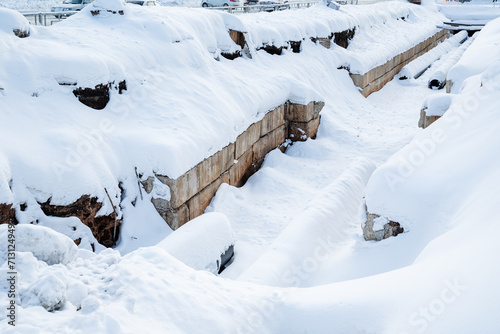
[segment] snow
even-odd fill
[[[29,33],[30,29],[29,23],[24,16],[17,12],[11,10],[7,10],[3,8],[0,8],[0,32],[9,34],[13,34],[14,30],[18,30]]]
[[[500,44],[497,36],[500,34],[500,20],[494,20],[485,26],[469,48],[465,51],[463,55],[456,65],[451,68],[446,79],[452,81],[454,85],[450,88],[452,93],[458,93],[461,89],[462,85],[466,79],[484,72],[487,68],[498,60],[498,55],[500,52]]]
[[[463,42],[467,39],[467,31],[462,30],[419,57],[412,61],[408,64],[404,66],[398,76],[400,80],[405,79],[412,79],[420,75],[434,62],[439,59],[445,54],[451,51],[459,46]]]
[[[347,233],[351,228],[350,219],[357,214],[362,201],[363,192],[367,181],[375,167],[372,162],[365,160],[355,162],[337,179],[318,194],[317,198],[288,225],[271,244],[268,251],[263,254],[245,271],[237,278],[239,280],[274,286],[297,286],[301,283],[292,274],[289,269],[295,266],[300,266],[304,258],[310,257],[312,260],[319,251],[327,253],[331,251],[331,245],[345,241]],[[325,235],[334,237],[326,239]]]
[[[171,255],[191,268],[198,270],[206,270],[216,274],[221,263],[221,255],[225,253],[235,242],[235,238],[232,229],[231,224],[225,215],[220,213],[207,213],[192,220],[182,226],[159,243],[156,246],[166,250]]]
[[[463,54],[471,44],[474,40],[478,33],[476,33],[468,39],[461,45],[457,49],[453,51],[447,59],[438,69],[434,70],[429,81],[429,87],[434,89],[438,88],[439,89],[443,88],[446,83],[446,79],[449,71],[461,58]]]
[[[489,21],[494,19],[500,17],[500,6],[491,1],[481,1],[473,0],[471,1],[462,3],[454,1],[445,2],[437,4],[439,11],[447,17],[447,19],[454,21],[460,21],[460,22],[469,20],[472,21]]]
[[[2,7],[17,10],[23,12],[50,12],[51,7],[62,4],[63,0],[0,0],[0,8]],[[171,6],[194,7],[201,7],[201,2],[197,0],[158,0],[165,6]]]
[[[445,112],[449,109],[454,100],[455,100],[456,96],[455,94],[449,94],[441,93],[439,94],[433,95],[427,98],[422,105],[422,109],[426,109],[426,116],[443,116]]]
[[[69,245],[72,240],[53,230],[46,236],[44,227],[22,224],[39,213],[34,200],[49,198],[53,189],[66,187],[56,200],[71,201],[70,193],[101,187],[110,178],[109,190],[119,179],[125,192],[112,191],[112,197],[122,201],[124,219],[130,219],[123,242],[151,226],[152,234],[124,244],[124,250],[98,249],[96,254],[80,249],[77,256],[51,265],[26,250],[17,252],[18,290],[16,328],[9,325],[4,313],[0,313],[1,333],[59,332],[94,333],[285,333],[496,333],[500,329],[497,279],[500,274],[497,214],[499,187],[498,93],[500,84],[498,53],[489,57],[483,71],[462,67],[466,88],[457,94],[443,117],[425,130],[418,129],[417,122],[422,101],[438,92],[426,88],[431,71],[407,85],[395,80],[365,100],[354,86],[347,72],[337,67],[350,58],[338,48],[329,50],[304,40],[301,53],[275,56],[256,51],[251,58],[217,62],[197,33],[210,27],[200,24],[178,24],[181,43],[170,43],[168,30],[153,16],[140,18],[147,9],[127,10],[124,16],[92,18],[84,13],[51,28],[35,29],[30,38],[5,37],[7,63],[0,70],[5,90],[0,97],[2,116],[0,150],[0,198],[16,205],[28,199],[28,209],[16,236],[22,239],[23,227],[32,228],[34,237]],[[241,128],[229,121],[219,126],[217,135],[203,140],[222,137],[226,125],[235,133],[262,116],[260,106],[295,94],[299,98],[322,96],[326,102],[317,138],[269,153],[261,169],[241,188],[222,185],[208,210],[222,219],[214,221],[230,223],[235,237],[235,262],[219,277],[209,272],[190,268],[160,247],[152,245],[177,235],[153,220],[151,198],[166,193],[159,188],[141,199],[134,168],[136,164],[143,181],[164,165],[152,163],[147,152],[166,153],[157,139],[173,140],[172,146],[183,146],[182,141],[162,134],[183,124],[172,115],[152,112],[153,107],[170,107],[174,115],[181,112],[184,123],[196,120],[200,100],[210,116],[231,118],[232,114],[210,109],[212,103],[219,107],[225,98],[232,113],[241,113]],[[92,54],[91,39],[104,53],[92,56],[102,62],[117,55],[125,70],[112,72],[126,75],[129,90],[121,96],[113,95],[111,105],[103,111],[92,111],[75,102],[68,87],[59,87],[51,72],[59,73],[54,64],[44,75],[37,74],[48,62],[29,56],[36,46],[52,45],[62,52],[66,43]],[[103,160],[93,168],[77,166],[75,174],[50,188],[57,178],[48,179],[43,166],[54,158],[54,150],[71,148],[80,138],[99,143],[83,164]],[[361,234],[363,191],[368,211],[401,223],[407,233],[379,242],[365,242]],[[498,43],[497,22],[491,22],[465,53],[480,55],[487,42]],[[264,285],[234,280],[255,263],[254,279],[273,283],[273,273],[289,273],[288,284]],[[104,136],[84,137],[105,118],[110,118],[115,128]],[[120,19],[133,21],[127,33],[135,43],[127,44],[129,57],[115,40],[125,36]],[[141,53],[130,46],[137,42],[142,48],[161,38],[167,42]],[[120,103],[132,105],[123,118],[113,114]],[[221,14],[207,14],[212,23],[225,28]],[[150,94],[151,100],[133,100],[134,90]],[[325,237],[328,251],[316,247],[316,236]],[[83,70],[68,68],[66,73],[89,79]],[[187,90],[197,102],[174,98]],[[69,40],[77,26],[89,34]],[[189,82],[168,78],[182,70]],[[250,103],[248,115],[236,107],[238,102]],[[27,88],[46,87],[35,99]],[[221,89],[220,82],[233,83],[231,94]],[[8,280],[0,281],[0,294],[7,295]],[[208,116],[189,125],[212,125]],[[96,169],[107,171],[95,179],[86,175]],[[204,146],[206,141],[191,142],[182,148]],[[8,275],[6,262],[0,266],[1,277]],[[45,49],[39,48],[46,59],[55,56]],[[151,75],[139,84],[139,72]],[[8,298],[0,298],[0,307],[7,307]],[[365,190],[363,188],[375,165],[381,166],[373,172]],[[183,102],[186,111],[175,109],[175,104]],[[442,66],[445,56],[430,68]],[[132,60],[137,63],[138,73],[133,72]],[[248,97],[233,97],[244,90]],[[161,78],[150,84],[153,73]],[[25,86],[14,74],[27,79]],[[360,40],[369,31],[361,30]],[[41,246],[29,243],[30,250]],[[173,57],[178,51],[184,59]],[[81,136],[70,135],[78,129]],[[29,132],[33,141],[24,139]]]
[[[437,13],[420,6],[405,6],[403,2],[396,2],[382,3],[378,4],[380,11],[374,12],[369,6],[355,6],[349,7],[353,10],[360,11],[366,10],[366,15],[361,17],[357,24],[363,29],[367,30],[365,34],[355,35],[348,48],[348,53],[351,58],[349,66],[350,72],[354,74],[363,74],[380,65],[384,64],[395,56],[406,51],[426,39],[432,36],[440,30],[435,27],[443,21],[443,17]],[[383,25],[374,29],[372,28],[378,20],[382,20]]]
[[[376,218],[373,220],[373,230],[375,231],[379,231],[384,229],[384,225],[390,222],[389,221],[386,217],[385,217],[381,216]]]
[[[28,203],[28,214],[20,214],[22,224],[44,218],[38,204],[49,200],[52,205],[68,205],[86,193],[104,203],[99,215],[109,214],[114,211],[105,193],[106,188],[115,203],[125,196],[117,216],[122,217],[125,206],[131,208],[139,196],[135,171],[147,177],[156,174],[177,178],[198,163],[235,140],[248,126],[264,117],[265,113],[288,100],[299,103],[322,99],[327,90],[319,93],[316,82],[326,74],[344,65],[351,59],[349,54],[362,54],[360,44],[370,41],[376,27],[387,32],[388,27],[396,32],[393,43],[417,44],[421,38],[435,32],[433,22],[440,16],[423,8],[403,3],[383,3],[358,9],[353,6],[345,6],[338,11],[320,6],[302,10],[235,16],[216,11],[160,7],[150,8],[128,5],[109,0],[94,2],[79,13],[51,27],[31,27],[31,36],[22,40],[12,35],[3,39],[0,49],[5,54],[0,71],[3,88],[0,103],[2,114],[0,151],[2,159],[0,199],[17,206]],[[102,111],[92,110],[78,102],[72,92],[74,85],[91,88],[99,84],[127,81],[127,90],[120,95],[112,89],[109,105]],[[311,37],[329,36],[330,32],[349,28],[359,24],[351,49],[324,50],[310,41]],[[252,56],[229,61],[220,56],[221,52],[236,52],[241,48],[231,40],[227,30],[231,27],[238,27],[249,34],[247,42]],[[272,56],[256,50],[265,40],[279,45],[295,38],[304,39],[300,56],[286,49],[283,56]],[[140,246],[150,241],[138,241],[138,227],[124,227],[125,234],[120,241]],[[94,241],[79,226],[87,250]],[[375,64],[371,58],[365,62],[354,60],[367,68]],[[168,235],[168,229],[153,238],[157,242]],[[108,8],[95,17],[89,12],[98,8]],[[124,15],[114,14],[106,10],[120,10],[124,5]],[[317,51],[330,55],[326,64]],[[122,252],[127,253],[136,248],[123,245]],[[136,216],[130,224],[141,225],[140,218]],[[420,24],[424,33],[410,28]],[[394,19],[408,15],[407,21]],[[124,224],[132,220],[124,216]],[[308,69],[315,64],[317,71]],[[73,222],[67,222],[67,226],[75,226]]]
[[[78,249],[73,240],[47,227],[27,224],[24,224],[16,226],[14,236],[15,234],[16,252],[31,252],[38,260],[43,261],[50,265],[57,264],[67,264],[76,258],[78,254]],[[8,224],[0,224],[0,242],[1,258],[5,261],[7,260],[8,240]]]

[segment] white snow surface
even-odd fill
[[[19,13],[15,11],[9,10],[3,9],[5,8],[0,8],[0,32],[9,34],[13,34],[13,30],[20,30],[24,32],[28,32],[29,34],[30,28],[29,23],[25,17]]]
[[[165,249],[169,254],[190,267],[197,270],[206,270],[216,274],[219,269],[216,262],[221,260],[221,255],[227,251],[229,247],[234,245],[235,239],[232,229],[231,224],[226,216],[221,213],[207,213],[190,221],[182,226],[155,246]]]
[[[443,116],[445,112],[449,109],[457,95],[453,94],[440,93],[440,94],[433,95],[427,98],[424,102],[422,106],[423,109],[426,109],[426,116]]]
[[[114,210],[103,189],[108,189],[113,202],[118,203],[124,196],[130,204],[138,197],[135,169],[143,176],[161,174],[176,178],[204,159],[224,147],[267,112],[288,100],[299,103],[323,99],[325,94],[318,92],[317,83],[324,75],[352,61],[366,69],[388,59],[389,52],[380,57],[365,57],[361,44],[386,48],[386,42],[372,37],[377,31],[393,32],[392,44],[404,48],[435,32],[434,22],[440,15],[423,8],[400,2],[383,3],[358,9],[347,5],[340,12],[320,5],[304,10],[236,16],[217,11],[125,5],[119,0],[100,0],[88,6],[79,13],[51,27],[32,26],[30,38],[20,39],[14,36],[5,36],[0,43],[0,50],[2,54],[0,104],[2,119],[0,126],[0,203],[12,203],[18,210],[18,219],[23,223],[45,218],[37,203],[48,201],[54,205],[67,205],[85,194],[96,197],[104,204],[98,215],[109,214]],[[117,83],[126,79],[128,89],[120,95],[112,89],[110,102],[104,110],[93,110],[78,102],[72,92],[74,85],[92,88],[98,84]],[[335,46],[332,52],[310,42],[311,37],[326,36],[355,25],[357,33],[348,51]],[[245,57],[230,61],[220,56],[221,52],[236,52],[241,48],[229,38],[228,29],[236,27],[246,32],[252,59]],[[284,49],[284,56],[272,56],[256,49],[265,41],[276,44],[297,38],[304,39],[300,55]],[[28,203],[28,213],[19,212],[19,204]],[[104,9],[99,16],[91,16],[92,9]],[[114,14],[106,10],[119,10],[124,7],[124,15]],[[126,204],[123,200],[118,214],[121,219]],[[119,182],[124,184],[124,194],[118,186]],[[86,248],[93,241],[87,236]],[[359,55],[366,60],[355,59],[353,55]],[[322,54],[329,54],[326,64]],[[162,231],[161,238],[165,237],[169,231]]]
[[[466,79],[483,72],[490,66],[497,61],[500,54],[500,45],[498,36],[500,35],[500,20],[497,19],[488,23],[482,30],[482,31],[472,43],[471,47],[466,50],[456,65],[451,68],[446,79],[452,81],[454,85],[450,88],[452,93],[458,93],[462,89],[462,85]]]
[[[467,2],[448,1],[436,5],[440,12],[447,17],[448,20],[464,22],[467,21],[473,21],[477,22],[484,21],[489,21],[500,17],[500,6],[492,1],[487,0],[483,1],[472,0]]]
[[[116,250],[106,249],[96,254],[80,249],[80,256],[66,264],[49,265],[27,252],[17,252],[18,287],[16,327],[9,326],[5,313],[0,313],[1,333],[255,333],[496,333],[500,331],[498,278],[500,274],[497,214],[499,189],[500,142],[498,138],[500,72],[495,61],[462,91],[443,117],[424,131],[417,128],[419,109],[425,97],[437,94],[427,88],[428,73],[406,86],[395,80],[366,99],[361,96],[345,70],[337,70],[341,55],[304,41],[302,54],[286,53],[280,57],[257,52],[253,58],[218,62],[249,77],[273,69],[292,74],[280,76],[281,80],[300,76],[305,86],[315,90],[326,102],[317,139],[289,146],[285,154],[276,149],[268,155],[261,169],[241,189],[222,185],[208,210],[224,213],[231,223],[236,237],[235,262],[219,277],[205,271],[194,271],[159,247],[142,247],[123,256]],[[370,171],[368,162],[356,173],[348,168],[361,157],[381,164],[416,135],[415,139],[374,172],[365,191],[367,210],[402,223],[406,233],[377,243],[363,241],[360,225],[366,217],[361,214],[349,217],[351,222],[332,220],[349,228],[339,231],[326,223],[345,193],[359,193]],[[21,92],[6,90],[0,97],[1,112],[19,132],[22,125],[36,132],[35,121],[47,127],[46,116],[62,127],[65,123],[60,118],[90,122],[87,117],[73,115],[84,111],[96,118],[103,113],[82,108],[70,98],[70,92],[46,93],[60,98],[57,104],[41,94],[40,116],[31,108],[26,116],[13,107],[16,102],[27,108],[29,98]],[[261,256],[282,232],[306,246],[305,254],[296,254],[288,269],[295,286],[286,288],[231,280]],[[0,185],[8,189],[1,199],[16,201],[28,191],[39,195],[39,190],[25,189],[24,179],[12,178],[22,164],[11,166],[13,157],[21,160],[23,152],[4,151],[8,145],[2,140],[0,154]],[[318,217],[308,223],[326,231],[324,237],[337,241],[323,250],[303,241],[299,221],[295,219],[303,213],[302,219]],[[137,180],[133,171],[123,173],[124,203],[139,213],[152,211],[147,195],[135,207],[131,204],[138,196]],[[48,149],[40,144],[33,159],[41,166]],[[128,138],[123,134],[112,139],[108,153],[115,152],[116,142]],[[8,280],[1,279],[0,294],[7,296]],[[322,214],[315,202],[331,203]],[[6,262],[0,266],[0,277],[5,277],[8,271]],[[18,148],[35,154],[28,144],[16,144]],[[142,108],[143,122],[155,117]],[[268,90],[281,82],[267,79]],[[1,132],[16,133],[1,122]],[[0,308],[5,309],[9,299],[0,298]],[[153,104],[162,102],[152,89]],[[132,155],[133,149],[128,147],[120,157]],[[389,183],[386,178],[395,175],[403,178]],[[7,39],[8,43],[25,43],[25,40]],[[9,142],[24,143],[18,135]],[[314,232],[308,231],[304,238],[314,238]],[[127,116],[140,123],[132,111]],[[128,144],[143,138],[137,134]],[[12,79],[3,83],[11,90]],[[129,135],[136,128],[128,123]],[[37,33],[52,34],[51,28]],[[131,225],[148,225],[140,220]],[[61,105],[67,113],[56,112]],[[484,36],[495,43],[494,35]],[[52,90],[62,89],[54,83]],[[316,198],[319,194],[333,198]],[[20,119],[13,118],[14,110]]]
[[[29,252],[40,261],[43,261],[50,265],[57,264],[61,264],[65,265],[74,260],[78,254],[78,248],[71,239],[47,227],[28,224],[21,224],[15,227],[14,235],[16,252]],[[7,224],[0,224],[0,259],[6,262],[8,247],[8,234],[10,234]]]
[[[274,286],[300,286],[300,281],[288,269],[296,266],[300,266],[302,259],[308,256],[312,257],[318,253],[318,245],[322,248],[321,252],[328,253],[332,244],[341,244],[350,236],[349,231],[358,228],[357,222],[353,221],[351,217],[356,217],[362,202],[363,194],[368,179],[375,167],[372,162],[366,160],[356,161],[334,182],[326,187],[312,202],[312,204],[299,214],[279,235],[273,242],[265,253],[237,278],[239,280]],[[334,236],[327,240],[326,236]]]
[[[443,62],[441,66],[434,71],[429,80],[429,84],[432,81],[436,81],[442,84],[446,83],[447,76],[449,71],[461,58],[463,54],[471,44],[474,40],[478,33],[475,33],[472,37],[468,38],[465,42],[453,51],[452,52],[445,62]]]

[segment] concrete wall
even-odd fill
[[[297,104],[286,102],[286,103],[268,112],[263,119],[249,126],[235,141],[197,165],[177,179],[172,179],[165,175],[156,175],[157,179],[170,187],[170,201],[159,198],[153,198],[152,202],[157,210],[166,222],[175,230],[188,221],[201,215],[209,204],[221,184],[227,183],[233,186],[242,186],[249,177],[259,169],[267,153],[276,148],[281,147],[287,138],[293,141],[304,141],[308,138],[315,138],[320,121],[320,112],[324,106],[324,102],[311,102],[306,105]],[[151,184],[155,180],[148,180],[149,184],[144,187],[149,194],[152,190]]]
[[[441,117],[442,116],[427,116],[427,109],[425,108],[421,110],[418,126],[424,129],[431,125],[433,123]]]
[[[358,74],[350,74],[351,77],[355,85],[361,89],[361,93],[366,97],[384,87],[387,83],[393,79],[395,75],[399,73],[405,65],[427,52],[431,49],[435,47],[438,43],[443,41],[449,37],[449,30],[441,30],[441,31],[410,49],[403,53],[399,54],[384,64],[377,67],[362,75]]]

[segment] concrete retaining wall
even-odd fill
[[[442,116],[427,116],[427,109],[425,108],[421,110],[420,116],[418,124],[419,127],[425,129],[441,117]]]
[[[188,221],[201,215],[209,204],[221,184],[227,183],[233,186],[242,186],[249,177],[259,169],[267,153],[276,148],[281,147],[288,137],[292,141],[304,141],[308,138],[315,138],[320,121],[320,112],[324,106],[324,102],[311,102],[306,105],[297,104],[286,102],[286,103],[268,112],[263,119],[249,126],[235,141],[197,165],[177,179],[172,179],[165,175],[156,175],[157,179],[170,187],[170,201],[159,198],[151,200],[155,207],[166,222],[175,230]],[[152,180],[148,179],[149,186],[145,185],[146,192],[152,192]]]
[[[439,43],[443,41],[449,37],[449,30],[441,30],[441,31],[410,49],[403,53],[399,54],[384,64],[377,67],[362,75],[360,74],[350,74],[351,77],[355,85],[361,89],[361,93],[366,97],[384,87],[387,83],[393,79],[395,75],[399,73],[405,65],[432,49]]]

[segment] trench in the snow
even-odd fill
[[[341,229],[332,228],[332,235],[314,235],[313,230],[309,233],[295,233],[288,226],[298,224],[297,220],[316,219],[329,209],[320,205],[335,205],[341,217],[345,207],[354,203],[340,203],[346,198],[324,198],[339,195],[336,191],[328,192],[349,173],[361,173],[353,165],[366,164],[367,160],[378,166],[409,142],[419,130],[418,123],[422,104],[428,96],[444,91],[428,89],[428,83],[432,70],[447,59],[447,53],[417,79],[409,81],[401,81],[395,78],[379,91],[364,99],[360,93],[354,109],[355,113],[347,111],[350,116],[342,120],[352,129],[341,133],[329,133],[332,120],[322,120],[317,139],[295,144],[282,153],[276,150],[268,154],[261,169],[241,188],[221,187],[207,211],[221,212],[227,215],[233,226],[237,238],[234,261],[220,276],[232,279],[253,280],[261,283],[285,286],[312,286],[364,277],[396,269],[410,264],[417,254],[410,252],[404,255],[389,252],[391,244],[403,241],[392,238],[378,243],[365,241],[362,234],[362,195],[352,200],[358,208],[340,222]],[[273,258],[278,250],[289,250],[291,254],[283,255],[300,258],[279,278],[254,280],[258,276],[270,276],[265,271],[273,271]],[[337,219],[325,223],[340,224]],[[335,107],[327,102],[325,109]]]

